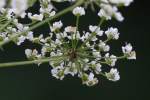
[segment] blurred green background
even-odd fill
[[[51,76],[50,71],[51,68],[47,64],[43,64],[39,67],[36,65],[20,66],[9,68],[0,68],[0,100],[150,100],[145,98],[149,97],[149,88],[150,90],[149,81],[149,66],[149,56],[150,43],[149,39],[150,35],[150,24],[149,5],[148,0],[136,0],[130,7],[121,9],[122,12],[125,18],[124,22],[120,23],[116,21],[112,21],[104,25],[104,29],[109,26],[118,27],[121,34],[120,36],[120,40],[112,43],[113,47],[112,51],[116,54],[121,53],[121,45],[125,44],[125,41],[131,42],[136,50],[137,54],[137,61],[126,61],[128,60],[119,61],[116,65],[120,72],[121,80],[117,82],[111,82],[106,79],[102,77],[99,77],[100,83],[93,87],[87,87],[81,84],[81,80],[76,77],[72,77],[68,76],[62,81],[57,80]],[[24,48],[34,48],[37,46],[27,42],[19,47],[13,44],[14,43],[10,43],[4,46],[4,51],[0,51],[0,62],[19,61],[26,60],[24,53]],[[91,25],[97,24],[98,18],[89,10],[87,11],[88,15],[85,17],[83,17],[80,25],[81,29],[87,29],[88,25],[93,24]],[[62,17],[62,21],[65,22],[65,26],[69,24],[75,24],[75,19],[71,13]],[[44,26],[34,31],[38,32],[47,32],[47,26]],[[61,7],[59,9],[64,7],[61,5],[56,5]]]

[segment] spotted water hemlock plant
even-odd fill
[[[114,40],[118,40],[120,34],[117,28],[113,27],[109,27],[106,29],[102,29],[101,27],[103,23],[109,21],[107,20],[115,19],[121,23],[124,19],[124,18],[117,8],[124,6],[129,6],[134,0],[0,0],[0,48],[1,47],[9,42],[13,42],[17,45],[23,45],[22,43],[26,40],[41,45],[42,47],[40,51],[36,49],[33,50],[29,48],[25,49],[25,54],[29,61],[16,62],[6,63],[1,63],[0,67],[7,67],[20,65],[33,64],[38,64],[38,66],[43,63],[49,62],[49,66],[53,67],[52,68],[51,73],[55,78],[62,80],[67,75],[77,76],[82,79],[82,83],[88,86],[92,86],[98,83],[98,79],[94,76],[101,75],[105,77],[111,81],[118,81],[120,78],[118,70],[115,66],[117,60],[124,59],[136,59],[136,54],[132,47],[131,43],[126,43],[122,48],[122,56],[116,56],[110,52],[110,47],[109,42]],[[99,11],[95,14],[99,17],[99,21],[98,25],[91,25],[91,24],[87,27],[89,31],[80,30],[79,23],[80,25],[80,18],[86,16],[86,8],[90,6],[93,10],[95,6],[99,6]],[[68,12],[72,12],[72,15],[76,17],[76,25],[72,25],[64,26],[63,23],[59,18]],[[34,36],[34,30],[45,24],[49,25],[50,32],[48,36],[44,38],[43,34],[39,35],[38,37]],[[64,9],[61,11],[57,11],[54,4],[58,3],[62,3],[67,4],[63,2],[71,3],[69,7]],[[35,2],[39,3],[40,8],[38,8],[40,13],[36,14],[37,13],[28,12],[27,10],[32,7]],[[18,18],[21,19],[28,18],[32,22],[26,24],[19,22]],[[108,67],[109,71],[105,71],[103,67]],[[53,21],[57,18],[57,21]]]

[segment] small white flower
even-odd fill
[[[89,59],[88,60],[87,58],[82,60],[86,63],[90,62],[89,61]]]
[[[55,52],[51,52],[50,55],[51,57],[56,55]]]
[[[122,22],[124,19],[124,18],[120,12],[116,12],[114,15],[114,16],[118,21]]]
[[[53,26],[50,27],[50,28],[52,32],[56,31],[56,30],[61,28],[63,25],[64,24],[60,21],[56,22],[55,23],[54,21]]]
[[[93,37],[92,37],[91,41],[95,41],[94,42],[98,40],[99,39],[95,36]]]
[[[3,41],[6,37],[7,39],[7,34],[9,33],[5,32],[2,32],[4,33],[0,33],[0,41]]]
[[[18,40],[17,45],[21,45],[21,43],[23,43],[25,41],[26,37],[21,35],[19,38],[18,36]]]
[[[134,0],[110,0],[108,1],[114,4],[118,4],[117,5],[121,4],[125,6],[129,6],[133,1]]]
[[[35,48],[32,52],[32,56],[38,56],[38,52]]]
[[[77,16],[79,15],[80,16],[85,15],[85,11],[83,7],[77,7],[73,9],[73,14]]]
[[[101,10],[99,11],[98,16],[103,17],[104,17],[108,20],[110,20],[112,16],[116,10],[117,9],[113,9],[115,8],[110,5],[106,4],[101,4],[100,7],[101,5]]]
[[[96,74],[99,74],[101,71],[101,67],[102,67],[100,63],[99,63],[97,64],[96,65],[95,70]]]
[[[100,27],[96,26],[94,26],[90,25],[89,28],[89,29],[91,32],[95,32],[98,36],[102,36],[103,35],[103,31],[100,30]]]
[[[101,56],[100,52],[96,51],[91,52],[93,53],[93,56],[97,58],[97,57],[101,57]]]
[[[32,50],[30,49],[26,49],[25,52],[25,56],[26,54],[27,58],[30,58],[32,55]]]
[[[127,45],[122,47],[123,54],[124,53],[127,57],[127,59],[136,59],[136,52],[131,50],[133,49],[133,48],[131,44],[127,44]]]
[[[52,4],[51,4],[49,0],[47,3],[44,2],[46,1],[42,1],[45,3],[41,3],[40,7],[41,5],[40,12],[41,14],[46,15],[44,14],[48,15],[45,17],[51,17],[55,15],[56,13],[57,12],[53,11],[53,7],[54,8]],[[47,4],[47,6],[46,6],[43,4]]]
[[[106,76],[108,80],[114,81],[118,81],[120,78],[119,72],[116,70],[118,69],[112,68],[109,73],[105,73]]]
[[[26,37],[28,40],[33,41],[34,37],[33,36],[33,32],[30,31],[30,33],[29,31]]]
[[[76,27],[69,26],[65,28],[65,32],[74,33],[76,32]]]
[[[81,37],[79,31],[77,31],[76,36],[77,39],[81,39],[79,38]]]
[[[119,34],[121,33],[118,33],[118,29],[116,28],[111,28],[113,27],[109,28],[107,29],[109,30],[105,31],[105,35],[106,34],[108,39],[113,39],[117,40],[119,38]]]
[[[86,32],[84,36],[86,40],[88,38],[90,37],[88,36],[92,35],[88,32]]]
[[[41,53],[44,57],[45,53],[46,55],[47,49],[44,45],[41,50]]]
[[[127,45],[122,47],[123,54],[124,53],[130,53],[131,52],[133,48],[131,44],[127,44]]]
[[[5,6],[6,2],[5,0],[0,0],[0,10]]]
[[[17,23],[17,25],[16,25],[19,30],[22,31],[23,29],[23,24]]]
[[[27,2],[28,4],[28,0],[12,0],[11,2],[11,6],[13,10],[16,15],[22,15],[22,13],[24,13],[28,6]]]
[[[27,49],[26,48],[25,53],[28,59],[33,60],[41,59],[41,54],[38,54],[38,51],[36,49],[32,50],[31,49]],[[41,63],[42,62],[37,62],[36,64],[40,65]]]
[[[115,66],[117,60],[116,56],[113,55],[109,56],[109,53],[106,53],[105,56],[105,60],[107,64],[113,67],[114,66]]]
[[[98,16],[102,18],[105,18],[106,20],[110,20],[113,18],[111,17],[115,17],[118,21],[123,21],[124,19],[121,13],[119,11],[118,13],[118,8],[116,6],[112,6],[107,4],[101,4],[101,6],[100,4],[101,8],[99,12],[98,11]]]
[[[60,45],[63,43],[58,39],[56,39],[55,42],[55,44]]]
[[[102,18],[105,18],[107,20],[111,20],[111,15],[108,15],[105,11],[104,9],[100,9],[99,13],[98,11],[98,16]]]
[[[58,79],[63,80],[64,76],[64,70],[63,66],[57,66],[57,67],[52,69],[51,72],[52,76],[53,76]]]
[[[78,71],[76,67],[75,63],[69,62],[68,66],[69,66],[71,67],[66,67],[64,73],[64,74],[68,75],[66,74],[71,74],[72,76],[76,75]]]
[[[95,65],[96,63],[96,61],[91,61],[90,64]]]
[[[42,21],[44,17],[43,14],[38,14],[40,15],[36,14],[32,15],[32,13],[28,13],[28,17],[33,20]]]
[[[85,84],[88,86],[92,86],[97,84],[98,82],[97,78],[94,78],[94,74],[92,73],[90,73],[87,80]]]
[[[101,52],[102,51],[106,52],[110,50],[110,46],[109,45],[105,45],[107,44],[101,41],[100,42],[98,45]]]

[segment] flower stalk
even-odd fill
[[[0,63],[0,68],[12,67],[24,65],[36,64],[47,63],[51,61],[59,61],[61,57],[62,60],[64,58],[64,54],[63,56],[49,57],[41,59],[34,60],[28,61],[22,61],[12,62],[4,63]]]

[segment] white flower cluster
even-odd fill
[[[44,59],[48,59],[49,63],[52,68],[51,73],[54,77],[58,79],[63,80],[64,77],[68,75],[75,76],[79,77],[82,81],[82,83],[88,86],[92,86],[98,83],[99,81],[97,77],[99,75],[101,75],[112,81],[118,81],[120,78],[118,70],[115,67],[117,60],[122,59],[136,59],[136,53],[133,49],[132,45],[129,43],[122,47],[122,55],[120,56],[115,55],[110,52],[111,50],[110,46],[109,41],[114,40],[118,40],[120,34],[117,28],[110,27],[106,30],[101,28],[100,24],[101,25],[103,21],[109,20],[113,17],[119,21],[123,21],[123,17],[119,11],[117,7],[121,5],[125,6],[129,6],[132,0],[90,0],[91,4],[94,2],[99,5],[101,9],[98,14],[102,19],[99,25],[88,25],[88,31],[80,30],[79,23],[80,19],[78,18],[86,14],[85,8],[80,6],[76,7],[72,10],[73,16],[77,17],[76,26],[70,25],[66,26],[61,20],[53,22],[48,21],[46,22],[47,18],[54,18],[56,13],[55,8],[51,1],[62,2],[67,1],[72,2],[76,2],[79,0],[40,0],[39,2],[40,6],[39,10],[39,14],[35,14],[26,11],[28,7],[28,0],[11,0],[11,8],[5,8],[6,3],[5,0],[0,0],[0,24],[7,24],[7,22],[11,21],[11,23],[3,29],[0,28],[0,43],[6,41],[10,40],[10,39],[18,45],[21,45],[26,39],[31,42],[38,44],[42,46],[41,50],[33,49],[35,50],[27,49],[25,50],[25,54],[28,59],[32,61],[39,61],[35,63],[40,65]],[[38,25],[35,23],[44,23],[44,21],[49,24],[49,34],[45,38],[42,33],[38,37],[33,35],[34,32],[30,29],[31,26]],[[26,24],[22,24],[24,23],[19,22],[18,17],[24,18],[26,17],[30,19],[32,23]],[[57,18],[61,13],[55,16]],[[66,12],[67,10],[63,11]],[[84,1],[87,2],[87,0]]]
[[[117,19],[115,20],[122,21],[124,20],[124,18],[120,12],[118,10],[117,6],[128,6],[134,1],[132,0],[101,0],[102,3],[100,5],[101,8],[98,14],[98,16],[102,17],[100,18],[105,18],[107,20],[111,20],[113,16],[115,18]]]
[[[51,17],[55,15],[56,13],[53,9],[53,5],[51,4],[51,0],[41,0],[40,3],[40,11],[39,9],[40,14],[36,14],[32,15],[32,13],[28,13],[28,17],[32,20],[38,21],[42,21],[44,17],[48,18],[46,17]]]
[[[54,22],[51,27],[50,25],[51,33],[49,33],[50,36],[46,38],[41,38],[40,44],[42,44],[41,54],[35,53],[34,54],[32,50],[27,49],[26,52],[27,58],[31,57],[35,60],[39,59],[39,55],[40,55],[40,59],[46,57],[48,57],[55,58],[49,62],[53,69],[51,71],[52,76],[53,76],[58,79],[63,80],[63,79],[66,75],[77,76],[82,79],[82,83],[87,85],[88,86],[92,86],[98,83],[98,79],[95,77],[94,73],[98,75],[100,75],[99,74],[104,76],[109,80],[114,81],[118,81],[120,78],[119,73],[116,68],[112,68],[116,65],[116,61],[121,58],[134,59],[136,58],[135,53],[136,52],[132,51],[132,47],[129,43],[126,47],[122,46],[123,54],[120,58],[114,55],[110,55],[109,50],[110,52],[110,47],[107,43],[108,41],[113,40],[117,40],[119,37],[119,33],[117,28],[112,27],[105,31],[103,30],[98,26],[89,25],[89,31],[87,32],[83,31],[83,34],[76,30],[76,27],[70,26],[65,27],[63,32],[62,30],[61,32],[63,26],[62,21],[57,21],[59,22]],[[103,64],[106,65],[110,66],[110,71],[108,72],[104,72],[101,68],[105,69],[105,67],[103,68]],[[104,36],[105,37],[106,35],[107,39],[105,40],[101,40],[100,38]],[[75,8],[72,13],[76,16],[74,13]],[[51,38],[54,37],[56,38]],[[38,55],[33,55],[36,54]]]
[[[45,18],[51,17],[55,15],[56,12],[53,9],[53,5],[51,4],[51,0],[41,0],[40,3],[40,8],[39,10],[40,14],[33,14],[30,12],[26,13],[26,11],[28,7],[28,2],[30,1],[26,0],[11,0],[11,8],[4,8],[5,4],[6,6],[6,1],[1,0],[0,3],[0,15],[1,19],[0,21],[4,22],[3,24],[7,23],[7,22],[12,20],[12,25],[8,26],[5,30],[5,31],[0,33],[0,42],[2,41],[6,41],[10,39],[12,37],[19,34],[19,33],[24,32],[25,32],[24,34],[20,35],[19,36],[14,38],[13,41],[18,45],[20,45],[27,39],[31,41],[34,41],[33,33],[32,31],[28,31],[30,27],[29,26],[31,23],[31,25],[37,21],[41,21]],[[26,16],[33,21],[32,22],[28,25],[18,22],[17,16],[22,17],[20,18],[25,18]]]

